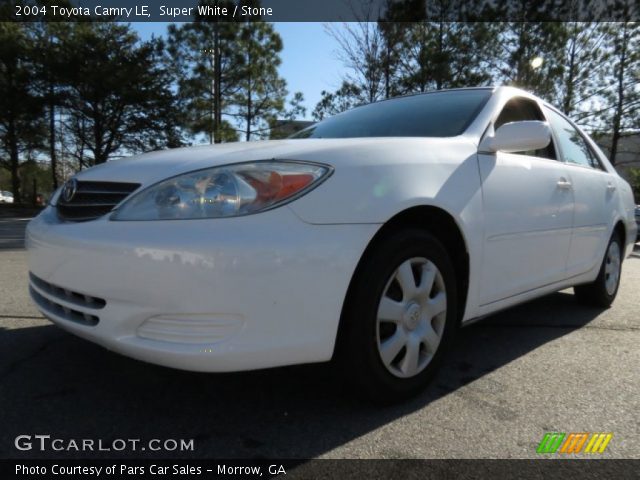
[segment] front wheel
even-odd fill
[[[434,236],[418,229],[407,229],[380,241],[363,261],[354,280],[343,316],[343,324],[338,346],[341,364],[351,383],[357,386],[359,391],[378,403],[389,403],[411,396],[425,387],[437,369],[454,332],[457,321],[457,294],[454,270],[446,250]]]
[[[573,287],[577,299],[583,303],[605,308],[610,306],[615,299],[618,289],[621,275],[622,253],[623,249],[620,237],[617,233],[614,233],[611,238],[597,278],[594,282],[587,284]]]

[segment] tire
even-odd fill
[[[440,242],[433,236],[421,230],[412,228],[384,237],[363,258],[351,285],[342,318],[337,350],[337,362],[349,385],[355,387],[357,392],[375,403],[388,404],[413,396],[426,387],[438,368],[457,328],[457,297],[455,273],[449,256]]]
[[[605,308],[609,307],[615,299],[618,289],[620,280],[623,251],[622,241],[618,233],[614,232],[607,247],[598,276],[594,282],[587,284],[575,286],[574,291],[576,297],[581,303],[594,306]]]

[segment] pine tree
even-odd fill
[[[611,137],[610,160],[612,164],[616,163],[620,140],[628,133],[640,131],[640,24],[636,22],[620,22],[607,25],[608,37],[608,42],[605,48],[609,52],[608,67],[604,72],[602,81],[607,88],[602,97],[604,105],[599,111],[600,117]]]
[[[500,48],[497,67],[498,81],[527,90],[553,103],[558,103],[565,61],[565,49],[567,34],[564,25],[560,23],[542,22],[508,22],[505,26],[500,39]]]
[[[170,25],[168,32],[168,49],[171,59],[171,68],[177,81],[179,102],[185,118],[183,120],[191,134],[206,134],[209,138],[210,144],[237,140],[237,133],[231,124],[222,116],[233,114],[231,99],[238,92],[243,58],[238,45],[241,26],[240,22],[222,22],[216,17],[202,17],[198,15],[193,23],[185,23],[180,26]],[[233,2],[226,0],[201,0],[198,4],[225,7],[233,11]]]
[[[235,114],[239,124],[244,132],[245,140],[250,141],[254,135],[263,136],[268,133],[270,120],[284,113],[287,93],[285,80],[281,78],[278,72],[278,67],[281,62],[279,55],[283,47],[281,38],[275,31],[271,24],[260,21],[247,21],[242,25],[239,37],[238,47],[242,53],[243,58],[237,92],[233,98],[233,102],[237,107]]]
[[[142,43],[128,25],[102,22],[83,22],[65,24],[69,30],[61,47],[62,60],[68,67],[60,77],[64,91],[65,126],[74,139],[75,143],[83,146],[90,154],[85,161],[91,164],[103,163],[118,152],[129,153],[151,150],[166,146],[172,136],[175,120],[171,80],[162,60],[164,45],[158,38]]]
[[[603,87],[598,80],[598,73],[604,68],[607,55],[605,48],[607,37],[607,29],[598,23],[570,22],[565,25],[567,36],[567,41],[565,49],[565,60],[558,105],[566,114],[579,120],[588,118],[590,111],[586,109],[603,91]]]
[[[66,33],[69,29],[66,24],[54,22],[49,23],[35,24],[33,30],[35,46],[34,50],[35,54],[33,59],[36,67],[34,81],[35,87],[44,101],[46,109],[47,139],[52,188],[57,188],[59,183],[58,152],[58,145],[60,141],[57,127],[61,116],[61,108],[64,102],[61,75],[69,66],[62,63],[61,46],[66,39]]]
[[[10,170],[13,195],[17,203],[22,200],[20,169],[22,163],[29,159],[34,151],[42,147],[44,136],[44,101],[35,88],[32,80],[35,76],[36,68],[33,61],[35,45],[30,30],[31,26],[27,24],[0,22],[0,93],[0,153],[0,165]]]
[[[366,103],[361,90],[356,86],[348,82],[344,81],[341,87],[334,92],[322,91],[320,100],[312,112],[312,116],[314,120],[319,121],[352,108],[359,105]]]

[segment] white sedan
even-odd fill
[[[405,397],[419,391],[433,375],[457,327],[516,304],[574,285],[577,298],[606,308],[616,298],[623,259],[631,252],[636,233],[632,192],[590,137],[553,107],[519,89],[500,87],[450,90],[391,99],[353,109],[311,126],[287,140],[216,145],[156,152],[104,164],[77,174],[52,198],[51,205],[28,224],[30,296],[44,315],[66,330],[128,356],[165,366],[198,371],[235,371],[330,360],[334,356],[359,390],[382,402]]]
[[[0,191],[0,203],[14,203],[14,198],[12,193],[8,191]]]

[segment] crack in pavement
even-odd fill
[[[28,355],[22,358],[16,360],[10,363],[4,370],[0,371],[0,381],[2,381],[12,373],[23,364],[31,360],[32,360],[45,351],[55,343],[65,338],[64,334],[53,338],[49,339],[43,343],[40,347]]]

